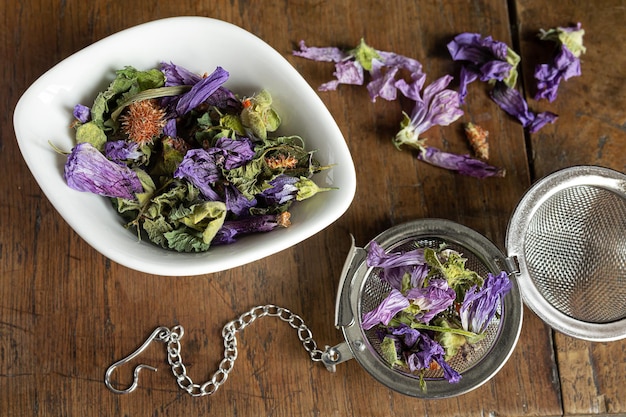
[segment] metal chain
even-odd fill
[[[298,337],[304,348],[309,354],[312,361],[317,362],[322,361],[323,351],[317,348],[317,343],[313,340],[311,331],[306,325],[301,317],[287,309],[269,304],[271,305],[257,306],[244,313],[238,318],[228,323],[223,327],[222,334],[224,341],[224,357],[210,380],[201,385],[194,383],[187,373],[186,368],[182,361],[180,340],[184,334],[184,329],[180,326],[173,327],[169,332],[160,334],[156,339],[167,343],[168,362],[177,381],[178,385],[192,396],[199,396],[210,395],[216,392],[220,386],[224,384],[233,368],[238,355],[236,334],[244,329],[259,318],[267,316],[279,318],[297,331]]]

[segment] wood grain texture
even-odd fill
[[[534,96],[532,77],[534,65],[546,59],[553,52],[535,38],[539,30],[557,26],[567,26],[581,22],[585,32],[584,41],[587,51],[581,58],[583,74],[560,85],[557,100],[551,103],[529,99],[529,106],[540,111],[550,110],[560,115],[558,122],[531,136],[533,177],[537,179],[564,167],[576,165],[598,165],[624,172],[626,168],[624,153],[626,146],[626,59],[622,40],[626,34],[626,1],[605,1],[593,3],[570,1],[559,2],[558,6],[547,7],[544,1],[517,1],[517,20],[522,55],[529,58],[522,68],[529,98]],[[557,333],[555,337],[556,355],[565,415],[617,414],[626,412],[624,378],[626,371],[626,342],[594,343],[577,340]]]
[[[179,389],[165,361],[165,346],[156,343],[142,355],[142,362],[159,367],[159,373],[142,372],[138,390],[122,397],[107,390],[102,380],[107,366],[135,349],[158,325],[186,327],[182,355],[193,381],[204,382],[217,366],[222,354],[221,326],[256,304],[274,303],[288,308],[304,317],[320,346],[340,343],[341,335],[333,326],[336,289],[352,234],[361,246],[388,227],[414,218],[441,217],[472,227],[503,248],[508,218],[531,181],[555,169],[578,163],[599,163],[620,170],[626,169],[621,151],[626,145],[624,126],[624,45],[610,30],[623,30],[625,2],[607,1],[607,8],[594,8],[585,1],[554,2],[548,11],[542,1],[520,1],[510,9],[506,1],[471,1],[451,0],[407,2],[351,1],[306,1],[256,2],[239,0],[156,2],[94,0],[90,2],[27,0],[0,4],[0,92],[0,188],[0,416],[170,416],[191,415],[288,416],[553,416],[565,414],[626,413],[623,384],[625,343],[587,344],[556,335],[527,309],[519,343],[509,361],[492,380],[471,393],[452,399],[425,401],[403,396],[380,385],[353,360],[339,366],[335,375],[309,360],[292,328],[277,319],[263,318],[239,335],[239,358],[226,384],[211,398],[192,398]],[[202,15],[229,21],[257,35],[286,57],[314,88],[332,78],[332,64],[308,61],[290,55],[301,38],[312,46],[355,46],[362,37],[372,46],[420,59],[430,81],[459,69],[449,58],[444,45],[458,32],[480,32],[511,44],[519,37],[523,60],[539,59],[531,33],[539,29],[580,20],[588,31],[588,50],[583,62],[583,76],[566,83],[556,104],[531,103],[558,111],[560,121],[527,139],[522,127],[496,107],[481,84],[472,84],[462,120],[452,126],[430,129],[427,134],[431,144],[452,152],[468,153],[461,122],[474,121],[491,132],[491,162],[508,170],[504,179],[475,180],[423,164],[410,152],[400,152],[390,143],[401,119],[402,102],[371,102],[364,87],[342,86],[335,92],[318,93],[340,126],[355,160],[358,185],[354,202],[345,215],[327,229],[296,246],[268,258],[224,272],[194,277],[165,277],[139,273],[113,263],[92,249],[64,222],[44,196],[20,156],[12,127],[12,113],[21,94],[45,71],[78,50],[117,31],[155,19],[178,15]],[[523,64],[525,85],[529,85],[530,63]],[[127,376],[120,374],[120,382],[130,382],[130,365]]]

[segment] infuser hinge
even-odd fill
[[[519,262],[517,256],[512,256],[510,257],[506,257],[504,260],[505,265],[505,269],[508,273],[513,274],[519,274],[520,270]]]

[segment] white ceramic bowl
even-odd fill
[[[239,266],[279,252],[308,238],[330,225],[347,210],[353,199],[356,187],[354,164],[344,139],[335,121],[317,94],[283,56],[256,36],[232,24],[205,17],[175,17],[147,23],[116,33],[68,57],[43,75],[26,91],[17,104],[14,115],[14,127],[21,152],[34,177],[51,203],[72,228],[95,249],[115,262],[136,270],[159,275],[178,276],[207,274]],[[276,108],[284,121],[278,133],[299,135],[305,138],[307,150],[316,150],[315,156],[324,165],[333,165],[331,169],[316,175],[314,179],[319,186],[339,188],[334,191],[321,193],[292,207],[292,227],[245,237],[233,244],[213,247],[208,252],[184,254],[162,249],[147,241],[139,241],[135,233],[123,227],[123,222],[106,198],[69,189],[63,178],[63,169],[66,158],[56,152],[49,143],[68,151],[74,146],[74,133],[70,126],[73,107],[78,103],[90,105],[98,92],[104,89],[113,78],[115,70],[129,65],[141,70],[157,67],[161,61],[173,62],[200,74],[213,71],[217,65],[231,73],[225,86],[239,94],[249,95],[264,88],[270,91]]]

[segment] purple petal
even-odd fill
[[[490,165],[481,160],[473,158],[468,155],[459,155],[445,152],[433,147],[424,147],[418,154],[418,159],[433,165],[450,170],[459,172],[460,174],[478,178],[497,177],[502,177],[506,174],[504,170]]]
[[[386,100],[391,101],[395,100],[397,96],[397,92],[395,76],[399,68],[390,68],[386,71],[381,71],[384,66],[382,62],[377,60],[372,60],[371,81],[368,83],[367,88],[372,102],[375,102],[377,97],[380,97]]]
[[[451,124],[463,115],[463,111],[459,108],[460,104],[460,98],[459,93],[445,88],[453,78],[449,74],[438,79],[424,89],[423,96],[423,100],[417,100],[411,115],[411,123],[418,137],[422,133],[436,125],[445,126]]]
[[[429,103],[439,94],[443,92],[448,91],[454,93],[454,91],[445,89],[449,84],[452,81],[453,77],[449,75],[444,75],[430,84],[424,88],[423,94],[423,98],[424,102]]]
[[[420,338],[412,353],[406,352],[407,365],[411,371],[420,371],[425,369],[429,369],[431,363],[437,357],[442,356],[445,352],[441,345],[436,342],[425,333],[421,333]]]
[[[163,134],[167,136],[174,137],[178,136],[177,135],[177,127],[176,118],[172,118],[168,119],[163,129]]]
[[[136,142],[121,140],[116,141],[109,141],[104,144],[104,154],[106,158],[115,162],[122,163],[129,160],[135,160],[144,155],[139,149],[139,144]]]
[[[104,196],[122,198],[131,200],[135,199],[135,194],[143,192],[143,188],[135,172],[126,166],[111,161],[90,144],[85,142],[75,146],[68,157],[64,170],[64,177],[69,187],[75,190],[89,192]]]
[[[181,96],[176,105],[176,112],[178,115],[182,115],[190,111],[208,99],[229,77],[229,73],[219,66],[213,73],[207,77],[202,79],[198,83],[194,84],[191,90]]]
[[[348,54],[344,52],[340,49],[335,47],[306,47],[304,40],[300,40],[299,45],[300,51],[293,51],[293,55],[317,61],[330,62],[339,62],[343,60],[348,57]]]
[[[437,93],[430,103],[429,110],[429,124],[432,125],[445,126],[449,125],[460,118],[463,114],[463,111],[459,108],[460,104],[460,96],[456,91],[450,90],[444,90]]]
[[[435,360],[439,365],[442,369],[444,373],[444,378],[450,383],[458,383],[462,377],[459,373],[450,366],[444,359],[444,355],[439,355],[435,357]]]
[[[269,183],[272,187],[264,190],[259,196],[266,202],[268,206],[281,205],[287,202],[295,199],[299,189],[294,185],[298,182],[298,178],[282,174],[273,179]]]
[[[261,233],[271,231],[282,225],[277,216],[275,215],[261,215],[257,216],[251,216],[236,220],[226,220],[211,243],[214,245],[229,244],[235,242],[240,236],[255,233]]]
[[[368,330],[381,323],[387,325],[395,315],[410,305],[408,300],[403,296],[401,292],[395,289],[392,289],[388,296],[373,310],[364,314],[363,316],[362,325],[363,329]]]
[[[478,333],[484,332],[495,315],[498,306],[502,298],[513,287],[506,272],[500,272],[497,276],[489,273],[483,285],[478,291],[475,285],[467,291],[463,302],[459,312],[461,319],[462,326],[466,330]]]
[[[335,90],[339,84],[343,84],[362,85],[364,81],[363,67],[357,61],[346,61],[342,62],[335,63],[335,72],[332,74],[335,75],[336,79],[321,85],[319,88],[320,91],[326,91]]]
[[[495,59],[503,61],[506,61],[508,47],[504,42],[494,41],[490,36],[483,38],[479,33],[463,33],[456,36],[447,46],[453,60],[458,61],[468,61],[476,65],[482,65],[487,62]]]
[[[554,58],[552,62],[548,64],[541,64],[536,67],[534,76],[537,81],[537,92],[534,99],[539,100],[543,98],[547,99],[551,102],[555,100],[560,82],[581,74],[580,61],[565,45],[561,45],[560,51]]]
[[[171,63],[161,62],[161,70],[165,76],[165,86],[195,85],[197,83],[201,80],[200,76],[192,72],[181,66]]]
[[[186,180],[199,189],[203,196],[210,201],[220,201],[219,195],[213,190],[212,186],[220,177],[220,169],[217,165],[215,158],[215,154],[201,148],[188,150],[182,161],[174,173],[174,178],[180,178]]]
[[[518,119],[523,126],[526,127],[531,123],[534,118],[534,114],[529,111],[527,103],[517,89],[507,87],[507,86],[502,83],[497,83],[493,90],[490,93],[492,99],[506,112],[510,115]]]
[[[529,129],[530,133],[534,133],[548,123],[552,123],[557,119],[557,115],[550,112],[546,112],[538,114],[529,111],[527,103],[518,90],[508,87],[503,83],[497,83],[490,95],[493,100],[506,112],[517,119],[524,127]]]
[[[385,66],[392,68],[404,69],[412,73],[418,73],[422,71],[422,64],[418,61],[412,58],[407,57],[402,55],[391,52],[381,51],[377,51],[381,59]]]
[[[414,101],[422,101],[421,91],[425,83],[426,78],[426,74],[418,72],[411,74],[411,82],[407,83],[404,79],[397,80],[395,85],[401,92],[404,96]]]
[[[205,102],[210,106],[214,106],[220,109],[227,110],[231,110],[234,112],[240,112],[242,108],[242,104],[241,102],[232,91],[222,86],[220,86],[214,93],[209,96]]]
[[[535,114],[535,116],[531,123],[529,124],[528,129],[530,133],[534,133],[541,129],[545,124],[553,123],[558,119],[557,115],[551,112],[540,112],[542,113]]]
[[[402,290],[404,277],[406,273],[410,273],[417,268],[413,267],[404,266],[402,267],[386,268],[379,271],[379,279],[383,282],[388,283],[391,287],[401,291]]]
[[[73,115],[79,122],[83,123],[87,123],[91,118],[91,109],[88,107],[81,104],[77,104],[74,108],[73,111]]]
[[[242,166],[251,160],[255,155],[254,146],[251,140],[248,138],[231,139],[226,137],[222,137],[217,140],[215,147],[221,150],[225,154],[224,165],[225,169],[230,170]]]
[[[415,318],[424,323],[428,324],[432,318],[452,305],[456,297],[455,291],[449,287],[446,279],[432,279],[427,287],[419,287],[410,289],[405,297],[413,304],[419,307],[420,312]]]
[[[225,202],[227,210],[237,216],[244,216],[249,214],[249,209],[256,206],[257,202],[256,199],[248,200],[236,187],[232,186],[225,186]]]
[[[481,81],[489,81],[494,79],[500,81],[504,80],[508,76],[510,72],[513,68],[513,66],[507,62],[503,61],[496,60],[492,60],[487,62],[480,66],[480,77]]]
[[[398,252],[386,253],[382,247],[375,241],[371,241],[368,246],[369,246],[367,257],[367,266],[372,267],[391,268],[400,266],[425,265],[424,253],[424,249],[420,248],[405,252]]]
[[[419,330],[411,328],[411,327],[405,324],[401,324],[396,327],[392,327],[388,329],[389,333],[397,337],[402,343],[402,347],[405,347],[409,349],[413,348],[417,343],[421,336],[421,332]]]
[[[459,96],[460,104],[464,104],[468,91],[467,90],[467,86],[478,79],[479,75],[466,66],[462,66],[460,71],[459,92]]]
[[[437,342],[424,333],[423,333],[418,345],[419,350],[414,354],[413,365],[417,368],[414,370],[428,369],[433,361],[437,363],[442,369],[444,374],[444,378],[450,383],[456,383],[460,381],[461,375],[450,366],[445,360],[445,349]]]

